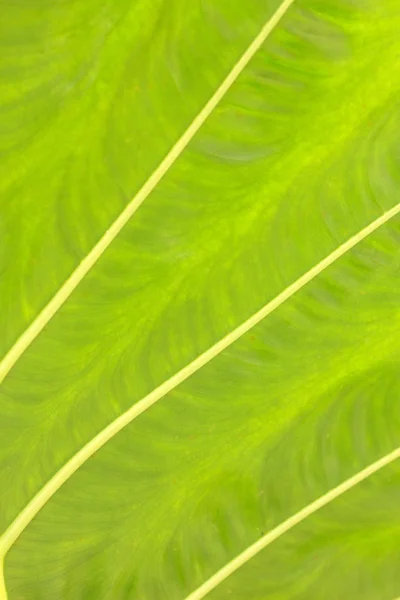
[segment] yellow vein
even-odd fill
[[[316,500],[289,518],[249,547],[221,569],[196,590],[187,596],[186,600],[201,600],[210,592],[264,549],[276,540],[307,518],[381,469],[400,458],[400,448],[397,449],[383,457]]]
[[[217,90],[150,177],[115,221],[45,307],[8,352],[0,363],[0,384],[20,357],[64,303],[87,274],[145,200],[151,193],[178,158],[242,72],[273,30],[278,24],[295,0],[285,0],[264,26],[260,32],[235,65]]]
[[[400,202],[353,236],[292,284],[247,320],[162,384],[116,419],[100,432],[69,460],[45,485],[21,512],[0,538],[0,557],[5,555],[30,522],[53,495],[90,457],[136,418],[199,370],[254,327],[332,264],[372,233],[391,219],[400,213]]]
[[[0,556],[0,600],[7,600],[7,595],[4,578],[4,568],[3,561]]]

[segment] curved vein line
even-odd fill
[[[20,513],[0,538],[0,557],[5,555],[24,530],[41,509],[63,484],[96,452],[137,417],[186,380],[249,331],[322,272],[369,235],[400,213],[400,203],[379,217],[339,247],[302,276],[243,323],[154,390],[117,418],[93,438],[64,465],[60,469],[44,486]]]
[[[196,590],[187,596],[184,600],[201,600],[231,575],[239,569],[260,552],[280,537],[310,516],[381,469],[400,458],[400,448],[398,448],[367,467],[325,494],[276,527],[256,542],[250,546],[216,573]]]
[[[0,384],[24,352],[65,302],[105,251],[175,162],[233,84],[273,30],[278,24],[295,0],[284,0],[278,9],[268,21],[235,65],[214,94],[160,164],[126,207],[123,211],[79,265],[37,317],[19,338],[0,362]]]

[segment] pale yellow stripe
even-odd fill
[[[53,495],[89,458],[120,431],[141,414],[186,380],[259,323],[328,267],[368,236],[395,216],[400,213],[400,203],[399,203],[352,237],[296,281],[260,310],[177,373],[138,402],[99,433],[76,454],[55,474],[22,511],[6,531],[0,539],[0,555],[4,555],[30,522]]]
[[[157,168],[120,215],[66,281],[47,305],[16,342],[2,360],[0,364],[0,384],[20,357],[64,303],[117,236],[133,215],[150,194],[187,146],[221,100],[282,18],[295,0],[285,0],[257,36],[230,72],[221,85]]]
[[[4,578],[4,569],[3,560],[4,559],[0,558],[0,600],[7,600],[7,595]]]
[[[361,482],[400,457],[400,448],[397,449],[380,459],[316,500],[269,532],[227,564],[196,590],[187,596],[185,600],[201,600],[209,593],[264,549],[284,534],[304,520]]]

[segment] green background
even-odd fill
[[[219,340],[350,237],[400,201],[400,177],[400,6],[398,0],[297,0],[182,155],[73,294],[21,358],[0,387],[0,531],[5,530],[31,498],[67,460],[108,423]],[[400,221],[395,218],[353,249],[232,346],[126,428],[92,458],[57,493],[22,534],[5,559],[5,578],[10,600],[179,600],[186,596],[246,547],[301,508],[399,445],[400,405],[399,355]],[[0,5],[0,239],[0,349],[4,355],[154,170],[279,5],[271,1],[193,0],[7,1]],[[210,594],[210,599],[394,600],[400,593],[400,465],[394,463],[283,536]]]

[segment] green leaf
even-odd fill
[[[398,552],[400,540],[400,369],[400,250],[400,105],[400,13],[398,0],[245,0],[148,1],[6,0],[0,7],[0,237],[0,562],[4,562],[4,577],[0,581],[0,600],[190,600],[211,599],[292,600],[393,600],[400,595]]]

